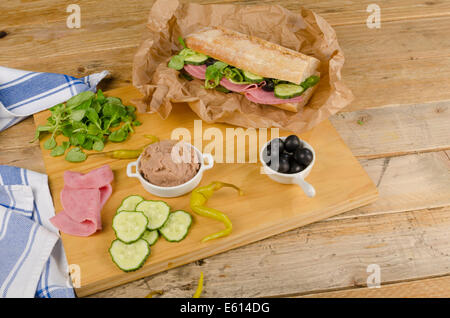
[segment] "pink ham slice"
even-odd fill
[[[259,89],[256,89],[245,92],[245,96],[251,101],[255,103],[262,104],[267,104],[271,105],[289,103],[297,103],[302,101],[302,96],[299,96],[294,98],[286,99],[282,99],[275,97],[273,92],[269,92],[265,91],[261,88],[257,88]]]
[[[73,189],[65,186],[61,192],[60,198],[64,211],[70,211],[70,215],[68,215],[71,219],[79,223],[90,222],[94,225],[96,230],[102,228],[100,212],[102,208],[101,193],[101,189]]]
[[[112,187],[110,183],[113,181],[113,173],[109,166],[105,165],[86,174],[74,172],[66,171],[64,175],[65,185],[60,195],[61,202],[64,210],[60,212],[50,220],[59,230],[70,235],[81,236],[89,236],[102,229],[101,215],[101,211],[106,202],[112,194]]]
[[[205,64],[197,66],[193,65],[186,64],[184,67],[184,70],[192,76],[198,79],[204,80],[207,66]]]
[[[77,172],[68,171],[64,172],[64,180],[65,186],[76,189],[80,189],[93,188],[97,189],[109,184],[113,181],[114,177],[113,173],[111,169],[107,164],[101,167],[93,170],[86,174],[84,174]]]
[[[99,187],[100,195],[100,208],[102,209],[104,206],[107,200],[108,200],[112,193],[112,188],[111,184],[108,184],[104,186],[100,188]]]
[[[273,92],[269,92],[262,90],[261,85],[253,84],[235,84],[224,77],[220,82],[221,85],[231,91],[239,93],[244,93],[247,99],[255,103],[262,104],[274,105],[276,104],[293,103],[302,102],[302,96],[297,97],[289,99],[281,99],[276,97]],[[184,67],[185,71],[189,73],[193,77],[204,80],[207,66],[205,65],[193,66],[195,65],[185,65]]]
[[[63,232],[70,235],[79,236],[89,236],[93,234],[97,231],[97,227],[94,223],[90,221],[78,222],[74,220],[70,217],[70,211],[69,213],[65,211],[62,211],[50,219],[51,223],[57,228]]]
[[[222,78],[222,79],[220,82],[221,85],[231,91],[239,93],[244,92],[245,92],[259,88],[257,84],[235,84],[230,81],[226,78]]]

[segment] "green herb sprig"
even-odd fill
[[[89,150],[102,151],[107,141],[116,142],[122,142],[126,140],[129,134],[134,132],[133,126],[138,126],[142,124],[136,118],[136,108],[132,106],[124,106],[120,98],[114,97],[105,97],[102,91],[98,90],[96,94],[90,91],[83,92],[71,98],[65,103],[56,105],[50,109],[51,115],[47,120],[46,124],[37,127],[34,139],[31,142],[38,140],[42,133],[51,134],[50,138],[44,143],[44,148],[51,151],[50,155],[56,157],[64,155],[67,149],[75,145],[67,154],[65,160],[72,162],[81,162],[86,160],[87,156],[82,149]],[[68,141],[63,141],[61,145],[57,145],[56,138],[59,134],[68,138]]]

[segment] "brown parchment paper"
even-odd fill
[[[133,101],[141,112],[158,112],[165,120],[172,110],[174,103],[187,102],[192,110],[203,120],[209,123],[222,122],[245,127],[264,128],[275,127],[298,133],[308,130],[349,104],[353,99],[353,93],[342,83],[341,72],[344,62],[344,55],[338,43],[334,29],[321,17],[308,9],[300,8],[297,14],[277,5],[205,5],[182,3],[176,0],[159,0],[154,3],[149,16],[143,42],[136,53],[133,63],[133,85],[139,89],[145,98]],[[243,95],[234,93],[226,94],[203,88],[203,82],[199,80],[188,81],[179,77],[178,72],[167,67],[168,60],[182,48],[177,40],[206,26],[221,26],[264,39],[317,58],[321,61],[321,79],[315,93],[305,108],[297,113],[282,110],[272,106],[256,104],[246,99]]]

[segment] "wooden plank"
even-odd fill
[[[94,295],[96,297],[143,297],[153,290],[163,289],[165,293],[163,297],[192,297],[199,274],[203,270],[205,277],[203,297],[265,297],[292,296],[348,288],[365,287],[368,275],[366,271],[369,264],[379,264],[381,271],[381,282],[384,290],[384,284],[433,276],[450,274],[450,245],[447,240],[450,229],[450,207],[436,209],[424,210],[322,222],[315,223],[259,242],[162,273],[148,277],[139,281]]]
[[[351,111],[376,107],[444,101],[450,99],[450,83],[445,79],[450,77],[450,38],[443,33],[450,28],[450,17],[423,19],[384,23],[380,29],[370,31],[365,25],[350,25],[336,27],[337,35],[346,57],[346,62],[343,72],[343,76],[355,95],[355,101],[344,110]]]
[[[450,100],[450,84],[447,80],[450,76],[450,41],[445,31],[450,28],[450,17],[425,18],[408,21],[385,22],[380,30],[370,30],[363,24],[335,26],[338,36],[346,57],[346,64],[342,73],[345,80],[356,96],[355,101],[344,110],[349,111],[391,105],[425,103],[435,101]],[[123,86],[131,81],[131,65],[133,56],[141,40],[146,14],[140,15],[113,15],[107,19],[87,18],[83,27],[79,30],[71,30],[66,28],[62,20],[43,25],[20,25],[14,28],[12,33],[1,40],[3,46],[0,64],[13,67],[43,71],[61,72],[79,76],[104,69],[111,70],[113,78],[108,88]]]
[[[65,20],[69,14],[65,12],[66,7],[73,2],[69,0],[40,0],[30,1],[11,0],[0,3],[3,15],[4,28],[9,28],[19,25],[48,23]],[[400,0],[394,1],[380,0],[376,2],[381,8],[382,22],[429,17],[445,16],[450,14],[450,5],[447,1],[425,0]],[[369,14],[366,10],[367,6],[374,2],[370,0],[347,0],[344,7],[341,0],[323,0],[319,1],[301,3],[302,6],[315,11],[328,20],[333,25],[354,24],[359,23],[364,25]],[[120,1],[116,0],[103,1],[81,0],[76,2],[81,6],[83,19],[97,18],[100,14],[109,17],[122,15],[127,16],[146,14],[150,9],[154,1],[150,0],[144,2],[137,0]],[[247,0],[243,1],[229,0],[196,0],[189,1],[203,4],[216,3],[259,5],[268,4],[279,4],[290,10],[294,11],[298,9],[300,3],[295,0]]]
[[[450,149],[450,136],[449,132],[450,114],[450,102],[438,102],[436,103],[407,105],[401,107],[394,107],[362,110],[353,112],[342,112],[330,118],[330,120],[352,151],[355,156],[361,159],[371,159],[380,157],[395,156],[416,153]]]
[[[233,232],[230,236],[204,244],[200,242],[203,237],[222,228],[218,222],[193,215],[194,225],[186,239],[176,245],[162,240],[152,247],[152,255],[141,270],[131,273],[124,273],[117,268],[110,259],[108,249],[115,236],[111,226],[112,218],[123,199],[130,194],[139,194],[148,199],[159,199],[145,192],[138,180],[126,176],[125,168],[130,160],[116,160],[105,157],[91,157],[81,164],[70,163],[61,158],[50,157],[50,151],[42,149],[45,139],[40,141],[56,212],[62,210],[59,195],[64,184],[63,173],[68,170],[84,173],[108,163],[115,173],[114,192],[102,211],[103,230],[90,238],[78,237],[62,234],[62,238],[69,264],[78,264],[82,272],[82,287],[76,291],[81,295],[88,294],[206,257],[326,218],[372,202],[377,199],[377,192],[373,183],[340,138],[328,120],[301,136],[301,138],[315,145],[316,163],[307,180],[316,186],[317,196],[308,200],[297,185],[288,186],[276,183],[260,172],[261,165],[257,163],[228,164],[219,164],[203,176],[203,185],[215,180],[237,184],[244,189],[246,195],[241,197],[224,194],[216,196],[210,200],[212,205],[221,207],[233,222]],[[163,123],[158,114],[143,114],[137,117],[142,123],[130,139],[121,144],[106,144],[105,151],[117,149],[137,149],[148,142],[142,135],[150,133],[164,139],[169,139],[174,129],[183,127],[189,130],[194,141],[203,137],[193,133],[194,121],[197,117],[186,105],[180,105]],[[120,97],[126,105],[130,100],[139,96],[134,88],[129,87],[109,92],[110,96]],[[174,209],[189,209],[189,196],[163,199]],[[229,138],[225,131],[230,125],[219,124],[209,125],[203,122],[203,128],[215,127],[221,130],[224,137]],[[41,124],[47,121],[49,110],[35,115],[36,123]],[[261,139],[260,144],[252,148],[247,144],[246,149],[257,152],[265,141]],[[270,192],[283,195],[268,196]],[[238,153],[233,145],[234,154]],[[85,246],[81,251],[79,246]]]
[[[369,205],[352,210],[334,218],[352,218],[367,215],[383,213],[392,213],[404,211],[432,208],[437,208],[450,205],[450,160],[448,155],[444,151],[409,155],[368,160],[359,160],[364,168],[377,186],[379,193],[379,200]]]
[[[217,0],[213,3],[228,3],[251,4],[279,4],[290,10],[294,11],[301,5],[318,13],[328,20],[333,26],[351,24],[365,24],[366,20],[369,15],[366,10],[369,4],[375,3],[371,0],[351,0],[345,1],[345,6],[341,0],[335,0],[307,1],[300,3],[295,0],[283,0],[279,1],[267,0],[243,0],[239,1],[229,0]],[[430,17],[450,16],[450,6],[448,2],[442,1],[410,0],[398,0],[394,1],[384,0],[379,0],[376,4],[380,6],[382,22]],[[213,1],[205,0],[200,3],[210,3]]]
[[[97,86],[103,90],[107,90],[130,85],[132,80],[131,75],[131,64],[137,47],[128,47],[101,51],[94,54],[83,54],[75,53],[61,56],[39,57],[31,59],[17,60],[13,60],[7,63],[9,67],[41,72],[62,73],[77,77],[82,77],[105,70],[107,70],[111,73]]]
[[[299,297],[328,298],[446,298],[450,297],[450,276],[442,276],[444,277],[439,277],[406,282],[383,285],[379,288],[359,288],[312,294],[301,296]]]
[[[48,24],[60,22],[64,28],[67,17],[71,14],[66,12],[66,7],[75,2],[68,0],[35,0],[31,1],[11,0],[0,2],[0,8],[2,12],[2,28],[4,28],[12,33],[15,27],[25,25],[39,25],[44,23]],[[115,0],[100,1],[90,0],[81,0],[76,2],[81,8],[82,27],[85,21],[90,21],[98,19],[101,21],[117,17],[127,18],[139,17],[144,21],[153,4],[153,0],[148,1],[132,0],[121,1]]]
[[[45,173],[45,168],[40,148],[38,143],[30,144],[29,141],[31,141],[34,135],[35,127],[33,118],[28,118],[22,122],[13,126],[2,132],[0,132],[0,164],[5,165],[12,165],[27,168],[38,172]]]
[[[343,73],[343,77],[355,96],[355,100],[347,107],[342,111],[347,112],[371,108],[435,102],[450,101],[450,95],[449,82],[445,80],[450,77],[450,57],[433,57],[435,58],[418,59],[414,59],[407,61],[383,61],[375,63],[368,62],[363,67],[359,64],[352,64],[350,58],[348,58]],[[428,84],[424,88],[424,83]]]
[[[36,56],[41,57],[67,55],[68,54],[93,52],[118,48],[137,47],[140,43],[148,11],[140,11],[140,15],[105,15],[105,19],[101,19],[96,15],[85,19],[81,29],[70,29],[66,27],[65,20],[55,21],[44,25],[40,24],[34,25],[22,24],[11,29],[11,33],[2,39],[2,43],[5,47],[0,61],[10,61],[14,59],[28,59]],[[387,22],[379,29],[368,29],[365,24],[355,25],[345,25],[335,27],[340,44],[344,49],[349,65],[389,61],[394,61],[438,57],[448,57],[450,53],[450,39],[444,35],[450,24],[450,17],[439,17],[437,18],[424,18],[412,20]]]
[[[2,45],[5,45],[2,51],[1,62],[28,60],[37,56],[41,58],[46,57],[55,57],[69,55],[76,53],[80,55],[84,54],[88,54],[94,57],[100,51],[129,48],[137,48],[140,42],[145,26],[145,24],[142,18],[134,19],[131,17],[121,17],[104,20],[100,19],[95,19],[89,23],[85,21],[85,27],[78,29],[68,29],[65,25],[65,21],[61,21],[45,25],[26,25],[18,26],[12,29],[10,34],[2,39]]]

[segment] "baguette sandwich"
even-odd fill
[[[244,94],[246,98],[255,103],[269,105],[293,112],[297,112],[308,102],[320,79],[319,69],[320,61],[315,58],[258,38],[220,27],[213,27],[187,36],[185,40],[179,39],[184,48],[169,61],[168,67],[181,71],[183,76],[188,79],[196,78],[204,81],[205,88],[218,90],[226,93],[231,92]]]

